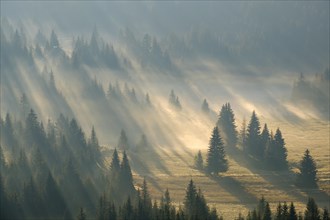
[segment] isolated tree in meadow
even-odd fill
[[[297,178],[297,182],[296,184],[301,187],[313,188],[317,187],[317,171],[316,164],[313,158],[310,154],[309,150],[307,149],[301,161],[300,162],[300,168],[299,166],[300,173],[298,173]]]
[[[225,103],[222,107],[220,111],[219,118],[217,122],[217,125],[222,135],[224,140],[227,147],[235,147],[237,143],[237,132],[235,122],[235,116],[230,104],[231,103]]]
[[[308,203],[307,201],[306,209],[304,215],[304,220],[321,220],[320,213],[317,205],[314,199],[312,198],[308,198]]]
[[[206,99],[204,99],[202,105],[201,110],[203,111],[201,112],[208,113],[210,112],[209,105]]]
[[[247,130],[246,151],[255,156],[257,156],[259,151],[261,151],[257,148],[260,148],[260,122],[254,110],[252,113],[252,114]]]
[[[275,170],[284,170],[288,168],[288,164],[286,159],[287,157],[287,150],[285,146],[285,143],[280,130],[278,128],[274,137],[271,133],[267,146],[265,154],[265,159],[264,159],[269,168]]]
[[[224,147],[217,125],[213,130],[212,135],[210,139],[207,157],[207,164],[206,169],[209,173],[213,173],[217,175],[220,172],[226,172],[228,169],[228,162],[226,158]]]
[[[204,166],[203,163],[203,159],[201,151],[199,150],[197,154],[194,159],[194,166],[199,170],[203,170]]]

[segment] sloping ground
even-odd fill
[[[232,219],[237,216],[239,211],[246,215],[248,210],[256,206],[258,200],[263,194],[270,203],[274,211],[278,202],[295,202],[298,211],[303,212],[308,196],[313,196],[321,207],[329,206],[330,196],[329,141],[329,123],[315,120],[304,121],[297,124],[291,124],[284,122],[278,122],[267,120],[269,126],[273,131],[279,126],[285,138],[290,165],[295,167],[302,156],[304,151],[308,147],[318,166],[319,190],[304,191],[293,186],[296,168],[289,172],[269,172],[256,167],[250,162],[246,160],[243,154],[239,149],[235,150],[227,150],[229,157],[230,167],[228,172],[218,177],[210,177],[196,170],[192,167],[193,161],[193,156],[197,150],[172,149],[158,147],[157,151],[147,150],[138,153],[130,152],[131,163],[134,171],[134,179],[138,187],[142,182],[144,176],[148,181],[151,193],[154,199],[159,199],[167,187],[170,191],[171,196],[175,204],[183,203],[185,193],[185,189],[191,177],[198,187],[202,189],[207,200],[211,206],[215,206],[218,210],[227,219]],[[201,148],[205,156],[206,151],[207,141]],[[144,159],[139,159],[142,155]]]

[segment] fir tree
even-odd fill
[[[247,132],[246,129],[246,120],[244,117],[241,128],[239,135],[240,139],[240,143],[243,149],[247,148],[246,147]]]
[[[246,150],[250,153],[255,156],[259,155],[260,149],[260,123],[255,111],[253,111],[249,124],[247,130]]]
[[[258,155],[260,159],[261,158],[264,157],[264,154],[266,150],[267,145],[270,140],[270,134],[268,129],[267,124],[265,124],[263,129],[261,135],[260,151]]]
[[[317,187],[317,179],[316,175],[317,173],[316,164],[313,158],[310,154],[309,150],[307,149],[300,163],[300,168],[299,166],[300,172],[297,176],[297,185],[302,187],[313,188]]]
[[[322,220],[329,220],[330,218],[329,217],[329,213],[327,209],[328,208],[324,208],[323,211]]]
[[[193,213],[196,205],[196,201],[197,191],[192,179],[191,179],[187,187],[186,192],[185,198],[184,201],[184,212],[187,218],[190,219],[191,219]]]
[[[210,173],[218,174],[220,172],[226,172],[228,169],[228,164],[225,153],[223,143],[217,126],[213,130],[211,138],[209,143],[209,147],[207,157],[207,171]]]
[[[204,166],[203,165],[203,159],[200,149],[194,159],[195,160],[194,163],[195,168],[197,168],[199,170],[203,170]]]
[[[127,195],[127,196],[132,194],[135,190],[133,183],[133,179],[131,170],[127,156],[126,152],[124,150],[123,157],[120,167],[120,171],[119,175],[120,185],[122,190],[121,191],[126,193]]]
[[[265,220],[271,220],[272,218],[271,210],[270,209],[269,204],[270,203],[266,202],[265,209],[262,219]]]
[[[220,112],[219,117],[217,124],[218,127],[220,131],[223,136],[225,143],[226,146],[229,147],[235,147],[237,143],[237,134],[235,122],[235,117],[232,109],[230,103],[227,103],[223,105]]]
[[[129,149],[128,140],[128,139],[124,130],[122,128],[121,132],[120,137],[118,141],[118,147],[117,145],[118,149],[119,149],[124,151]]]
[[[297,220],[298,219],[294,204],[292,203],[294,202],[291,202],[289,210],[289,216],[288,220]]]
[[[304,220],[321,220],[319,210],[317,205],[314,199],[312,198],[308,198],[308,200],[304,216]]]

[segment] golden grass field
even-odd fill
[[[167,187],[169,189],[173,202],[177,205],[182,205],[185,194],[185,189],[191,177],[196,185],[201,188],[207,200],[211,207],[216,207],[218,211],[227,219],[233,219],[238,216],[239,211],[245,215],[247,211],[256,206],[258,199],[263,195],[270,202],[274,212],[279,201],[295,202],[297,208],[299,212],[303,212],[309,195],[314,197],[321,208],[325,207],[329,207],[330,183],[329,150],[329,122],[312,119],[293,124],[282,121],[274,121],[266,120],[269,127],[273,130],[280,126],[288,151],[288,158],[292,171],[296,172],[295,167],[308,147],[317,164],[320,190],[304,192],[293,185],[294,181],[294,174],[291,172],[269,172],[252,166],[247,162],[242,159],[242,152],[238,151],[229,152],[228,158],[230,167],[228,172],[217,177],[210,177],[199,171],[193,168],[193,157],[197,153],[197,149],[179,148],[179,149],[160,147],[154,152],[147,150],[141,154],[133,153],[129,153],[134,174],[134,179],[137,187],[141,185],[143,177],[147,179],[150,191],[154,199],[159,199]],[[209,135],[201,141],[205,143],[201,148],[205,159]],[[144,155],[142,160],[139,155]],[[264,121],[261,117],[261,122]],[[208,132],[210,133],[211,127]]]

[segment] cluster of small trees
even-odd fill
[[[265,124],[263,130],[261,130],[259,119],[253,110],[250,121],[245,132],[244,130],[241,134],[245,133],[247,137],[242,137],[242,139],[246,140],[243,146],[244,150],[251,155],[257,159],[267,164],[269,169],[278,170],[284,170],[288,168],[287,159],[287,150],[285,146],[285,142],[279,127],[276,131],[275,135],[268,130],[267,124]]]
[[[113,202],[111,197],[108,197],[104,194],[100,197],[96,214],[96,220],[109,220],[107,219],[115,220],[120,219],[141,220],[139,219],[148,220],[153,220],[157,219],[162,220],[196,220],[194,219],[216,220],[220,219],[215,208],[210,209],[200,188],[198,191],[192,179],[187,186],[183,206],[176,208],[172,202],[168,188],[164,193],[159,201],[156,200],[152,201],[146,180],[144,179],[142,186],[139,188],[121,204],[117,205]],[[84,220],[88,217],[82,208],[77,216],[77,220]]]
[[[171,92],[169,96],[169,104],[175,108],[179,110],[183,109],[182,108],[181,104],[179,100],[179,97],[175,94],[174,90],[171,90]]]
[[[300,212],[298,214],[294,204],[292,201],[289,206],[286,202],[278,203],[276,210],[273,214],[268,203],[263,196],[259,201],[257,207],[247,213],[246,219],[240,213],[237,220],[245,220],[243,219],[250,220],[290,220],[329,220],[329,214],[327,209],[325,207],[322,212],[318,207],[314,199],[309,197],[304,214]]]
[[[284,139],[279,128],[276,131],[274,136],[268,129],[267,124],[265,124],[261,132],[260,122],[254,110],[247,128],[246,127],[244,119],[240,134],[241,144],[244,151],[255,159],[261,162],[267,169],[274,170],[288,170],[287,151]],[[217,125],[213,130],[210,140],[207,155],[206,164],[204,165],[203,157],[200,150],[195,157],[194,164],[195,168],[211,173],[217,174],[220,172],[226,172],[228,169],[228,162],[226,158],[225,147],[228,149],[235,147],[238,140],[238,133],[236,129],[234,112],[231,108],[230,103],[227,103],[222,106],[217,123]],[[302,187],[313,188],[317,187],[317,179],[316,175],[317,171],[315,162],[307,149],[300,163],[299,169],[300,171],[297,175],[296,185]],[[223,137],[225,137],[223,142]]]

